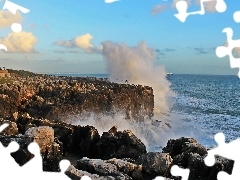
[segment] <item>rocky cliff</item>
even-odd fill
[[[111,115],[120,112],[125,114],[126,118],[130,119],[141,120],[145,117],[151,118],[153,116],[154,102],[153,89],[150,87],[140,85],[120,84],[110,82],[106,79],[101,78],[81,77],[62,77],[43,75],[36,75],[29,77],[20,77],[14,76],[10,78],[8,83],[0,84],[0,117],[5,118],[15,118],[20,115],[26,113],[35,118],[44,118],[58,120],[62,120],[69,116],[78,115],[84,117],[92,113],[97,114],[106,114]]]

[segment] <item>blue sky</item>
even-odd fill
[[[174,15],[177,11],[174,5],[173,1],[151,0],[123,0],[109,4],[104,2],[104,0],[70,0],[72,1],[60,0],[43,1],[37,0],[12,0],[11,2],[15,3],[31,10],[26,14],[19,13],[13,17],[9,15],[7,21],[14,19],[22,23],[23,29],[21,33],[22,41],[18,39],[10,38],[11,29],[9,24],[0,25],[0,42],[9,43],[9,52],[0,51],[0,66],[4,66],[15,69],[23,69],[36,72],[54,72],[97,73],[106,73],[106,62],[101,52],[101,42],[110,41],[120,44],[122,43],[128,46],[136,46],[142,41],[146,42],[147,46],[156,50],[156,56],[154,59],[154,66],[164,65],[168,72],[188,74],[196,73],[199,74],[237,74],[238,69],[231,69],[227,57],[219,59],[215,53],[216,47],[223,45],[226,40],[226,34],[222,33],[222,30],[227,27],[231,27],[234,31],[234,39],[240,39],[240,24],[234,22],[233,17],[234,12],[240,10],[240,1],[236,0],[225,0],[227,5],[227,9],[224,13],[212,12],[214,9],[211,4],[207,4],[208,9],[204,15],[194,15],[188,17],[185,23],[180,22]],[[191,0],[188,11],[197,11],[201,7],[193,0]],[[0,7],[4,6],[5,0],[0,1]],[[85,46],[82,42],[86,40],[89,46]],[[18,47],[19,43],[25,43]],[[82,36],[77,40],[76,38]]]

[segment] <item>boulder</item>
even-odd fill
[[[131,130],[126,130],[122,132],[120,131],[116,131],[115,129],[115,133],[109,132],[104,132],[99,140],[96,145],[97,151],[97,158],[104,159],[119,158],[117,159],[128,158],[135,159],[135,160],[140,156],[146,153],[146,147],[142,142],[142,141],[135,136],[132,132]]]
[[[128,180],[133,179],[127,175],[121,172],[119,172],[118,167],[115,165],[111,163],[108,163],[100,159],[93,159],[83,158],[79,160],[78,159],[76,168],[80,170],[86,171],[90,173],[99,175],[100,176],[111,176],[115,178],[116,179]]]
[[[142,169],[147,173],[147,176],[152,177],[160,176],[169,177],[170,173],[170,168],[172,165],[173,161],[171,157],[168,153],[154,152],[148,152],[137,159],[136,163],[142,165]]]
[[[169,153],[173,160],[173,164],[175,164],[181,166],[185,168],[188,167],[188,159],[190,154],[192,153],[196,153],[200,155],[201,156],[203,156],[207,154],[207,149],[196,141],[195,139],[191,138],[187,138],[181,137],[183,138],[175,139],[177,140],[171,139],[169,140],[166,147],[163,148],[162,152],[167,153]]]
[[[142,172],[142,165],[138,165],[121,159],[112,158],[114,159],[107,160],[104,162],[114,164],[118,169],[118,171],[123,172],[125,174],[126,174],[134,179],[141,180],[143,179]]]
[[[37,142],[40,148],[40,151],[43,158],[43,170],[48,171],[59,171],[59,163],[62,158],[63,153],[62,150],[61,144],[55,142],[54,134],[54,130],[50,127],[46,126],[43,126],[39,127],[35,127],[29,128],[26,132],[24,136],[25,141],[28,144],[34,141],[35,142]]]
[[[90,177],[93,180],[115,180],[115,178],[111,176],[100,176],[96,174],[92,174],[88,172],[76,169],[75,167],[71,165],[70,167],[69,165],[69,167],[65,173],[65,174],[73,180],[79,180],[81,177],[86,176]]]

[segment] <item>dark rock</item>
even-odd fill
[[[97,151],[97,158],[105,159],[118,158],[127,158],[136,159],[140,156],[146,153],[146,149],[145,145],[141,142],[141,140],[136,137],[130,130],[127,130],[123,132],[119,131],[115,133],[104,132],[100,139],[99,140],[96,145]]]
[[[170,155],[173,159],[173,164],[179,165],[185,168],[188,167],[188,157],[190,154],[191,153],[196,153],[200,155],[201,156],[203,156],[207,154],[207,149],[196,141],[195,139],[191,138],[187,138],[181,137],[183,138],[175,139],[177,140],[171,139],[169,140],[166,147],[164,147],[162,152],[167,153],[171,154]]]
[[[138,180],[142,180],[143,179],[142,170],[142,165],[138,165],[124,160],[114,158],[109,160],[104,161],[104,162],[114,164],[118,169],[118,171],[123,172],[125,174],[126,174],[134,179]]]
[[[75,167],[71,165],[67,170],[65,173],[65,174],[73,180],[78,180],[82,177],[84,176],[88,176],[93,180],[115,180],[115,178],[111,176],[100,176],[96,174],[92,174],[88,172],[76,169]]]
[[[80,170],[86,171],[93,174],[96,174],[100,176],[111,176],[115,178],[116,179],[128,180],[133,179],[126,174],[124,174],[121,172],[119,172],[118,167],[115,165],[111,163],[108,163],[99,159],[92,159],[84,158],[77,161],[77,164],[76,168]]]
[[[153,178],[157,176],[161,176],[168,177],[170,176],[170,168],[172,165],[173,160],[172,159],[170,155],[166,153],[156,152],[149,152],[139,157],[139,159],[135,162],[138,164],[142,165],[143,170],[147,173],[144,175],[150,178]]]
[[[204,160],[207,154],[207,150],[193,138],[182,138],[184,137],[174,140],[172,139],[168,141],[167,145],[164,149],[163,147],[163,152],[166,152],[170,154],[173,159],[173,164],[179,165],[180,167],[185,168],[189,168],[190,170],[189,180],[196,180],[194,179],[203,180],[217,180],[217,176],[218,172],[223,171],[224,171],[230,174],[232,170],[233,165],[233,161],[217,156],[216,158],[216,162],[213,167],[209,167],[205,165]]]

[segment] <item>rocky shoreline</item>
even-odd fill
[[[59,162],[63,159],[67,159],[71,161],[71,165],[65,173],[72,179],[79,180],[83,175],[87,175],[93,179],[124,179],[144,180],[153,179],[157,176],[163,176],[169,179],[179,180],[182,178],[172,176],[170,170],[173,165],[177,165],[181,167],[190,169],[190,173],[189,180],[212,180],[217,179],[217,173],[220,171],[231,173],[233,165],[233,161],[220,157],[216,157],[216,162],[214,166],[208,168],[203,161],[207,154],[207,149],[192,138],[183,138],[169,140],[161,152],[147,152],[146,147],[142,141],[129,130],[119,131],[117,126],[114,126],[107,132],[100,134],[96,128],[92,126],[86,126],[74,125],[64,122],[65,118],[76,115],[83,117],[87,117],[89,112],[98,114],[105,113],[107,114],[121,112],[125,114],[126,119],[137,121],[153,117],[154,101],[152,88],[147,86],[110,83],[107,79],[89,78],[59,77],[44,75],[34,75],[26,77],[20,77],[16,75],[9,77],[7,82],[0,84],[0,124],[8,123],[9,127],[0,134],[0,142],[6,147],[11,141],[15,141],[20,145],[20,149],[16,152],[11,154],[20,165],[23,165],[34,156],[28,152],[27,147],[33,141],[38,142],[43,160],[43,171],[59,171]]]

